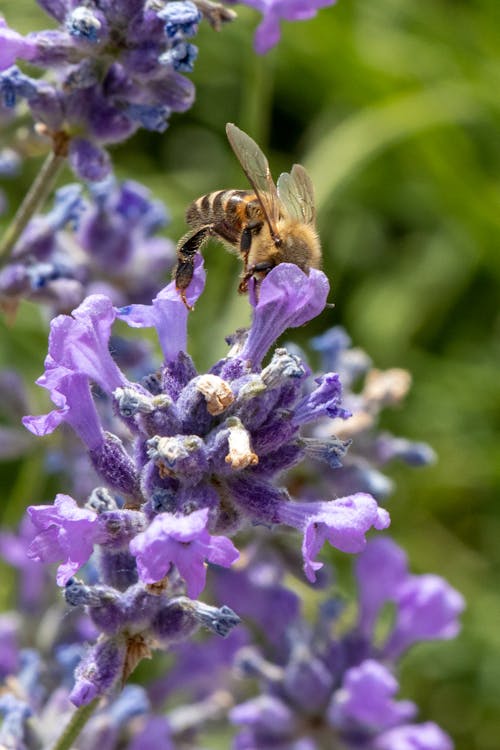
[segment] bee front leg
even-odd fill
[[[260,273],[266,275],[271,269],[275,267],[274,263],[268,261],[264,261],[253,265],[247,268],[246,272],[242,275],[238,290],[239,293],[246,293],[248,290],[248,282],[256,273]]]
[[[244,270],[246,271],[247,267],[248,257],[251,247],[253,237],[261,231],[263,224],[263,222],[259,220],[253,220],[248,223],[241,232],[240,244],[239,248],[244,260]]]

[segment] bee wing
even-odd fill
[[[267,159],[255,141],[243,131],[233,124],[229,122],[226,127],[227,136],[231,146],[256,194],[273,237],[277,237],[276,223],[280,215],[278,192],[271,175]]]
[[[279,200],[292,217],[306,224],[314,225],[316,216],[313,184],[305,168],[299,164],[295,164],[290,173],[282,173],[278,179],[277,188]]]

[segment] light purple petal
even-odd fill
[[[352,553],[360,552],[366,544],[365,534],[372,527],[379,530],[386,528],[390,525],[389,513],[378,506],[374,498],[364,493],[358,493],[351,496],[327,502],[292,502],[284,503],[279,510],[280,521],[303,531],[304,535],[302,549],[306,577],[311,581],[315,581],[315,571],[322,567],[322,563],[316,562],[315,559],[326,539],[335,547],[345,552]]]
[[[374,660],[369,659],[364,661],[358,666],[348,669],[345,674],[340,688],[334,695],[328,711],[330,723],[335,726],[348,728],[354,722],[371,731],[386,729],[412,718],[416,712],[416,705],[409,701],[394,701],[393,698],[399,689],[398,682],[385,666]]]
[[[27,416],[22,419],[23,425],[36,436],[44,436],[52,432],[63,422],[69,423],[89,450],[94,450],[103,443],[104,435],[98,415],[91,394],[87,376],[82,374],[67,372],[65,368],[56,367],[37,380],[37,384],[49,388],[52,401],[58,408],[45,415],[33,416]]]
[[[171,564],[175,565],[186,582],[188,595],[192,598],[196,598],[204,588],[206,579],[206,568],[205,561],[211,561],[219,565],[227,567],[233,563],[239,554],[228,538],[217,536],[211,536],[206,528],[208,509],[202,509],[185,516],[179,516],[168,513],[162,513],[156,516],[146,530],[135,537],[130,544],[130,551],[137,559],[139,576],[145,583],[152,583],[161,580],[167,573]]]
[[[329,291],[329,284],[326,276],[320,271],[313,269],[307,275],[296,264],[282,263],[272,269],[261,284],[259,290],[259,298],[254,308],[252,326],[242,351],[238,356],[242,359],[250,360],[254,367],[258,366],[272,344],[286,329],[303,325],[316,316],[324,309]]]
[[[132,327],[141,328],[155,327],[157,332],[161,348],[166,362],[174,362],[180,352],[187,352],[187,329],[188,311],[181,298],[175,286],[175,282],[171,282],[168,286],[161,290],[151,305],[131,305],[117,310],[118,317]],[[195,270],[192,282],[187,290],[186,297],[189,304],[193,306],[203,291],[205,283],[205,273],[201,256],[197,255],[195,262]]]
[[[4,70],[12,66],[18,58],[26,60],[30,60],[36,55],[36,45],[33,40],[28,37],[26,38],[7,26],[4,18],[0,16],[0,70]]]
[[[58,494],[53,505],[39,506],[29,506],[28,511],[34,527],[38,533],[31,542],[27,552],[28,556],[33,560],[48,563],[63,560],[62,564],[59,568],[57,578],[58,585],[63,586],[69,579],[89,558],[92,553],[94,544],[100,541],[102,537],[98,516],[94,512],[84,508],[80,508],[70,496]]]
[[[449,736],[433,722],[427,722],[420,724],[408,725],[395,728],[385,732],[376,739],[374,745],[375,750],[453,750],[453,744]]]
[[[399,589],[396,601],[397,610],[395,626],[384,648],[384,655],[393,658],[397,657],[413,643],[424,640],[441,639],[449,639],[455,637],[461,628],[458,618],[466,605],[461,594],[448,584],[446,580],[436,575],[429,575],[411,576]]]
[[[44,375],[37,382],[44,387],[54,387],[63,374],[78,373],[86,375],[88,379],[99,384],[105,392],[111,393],[118,387],[129,384],[113,360],[109,350],[109,343],[112,326],[116,316],[111,300],[103,295],[90,295],[69,315],[59,315],[51,321],[51,328],[49,336],[49,352],[45,362],[46,368]]]
[[[365,549],[356,560],[355,569],[358,586],[359,609],[358,624],[361,631],[368,637],[372,635],[379,612],[386,602],[395,601],[401,586],[407,579],[409,575],[406,554],[394,541],[387,537],[379,537],[369,541]]]

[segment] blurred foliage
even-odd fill
[[[343,323],[358,346],[365,348],[379,367],[402,366],[414,373],[414,387],[403,409],[385,416],[385,426],[393,432],[432,443],[440,459],[435,466],[420,470],[391,467],[398,489],[390,504],[393,535],[407,548],[414,571],[444,574],[469,600],[462,634],[455,642],[420,646],[404,661],[404,694],[419,704],[422,719],[434,719],[453,735],[458,750],[497,750],[500,733],[500,575],[499,435],[500,397],[496,367],[500,353],[498,299],[500,268],[500,3],[496,0],[422,0],[416,4],[394,0],[341,0],[309,23],[284,25],[280,47],[258,60],[251,49],[256,15],[243,8],[238,21],[219,35],[204,27],[198,37],[200,54],[193,77],[198,89],[197,103],[189,114],[175,117],[165,136],[142,133],[114,151],[118,174],[142,180],[167,202],[174,218],[170,233],[175,238],[184,231],[183,212],[190,200],[215,189],[247,186],[224,136],[224,123],[232,120],[255,137],[269,156],[275,176],[296,161],[306,164],[316,184],[325,269],[330,278],[335,306],[293,337],[307,347],[307,338],[333,324]],[[191,317],[192,350],[201,367],[225,351],[223,336],[248,321],[248,302],[236,295],[238,263],[216,244],[206,249],[208,289]],[[21,369],[29,379],[41,371],[46,338],[43,315],[27,304],[12,327],[0,322],[0,363]],[[2,468],[3,487],[12,487],[12,499],[4,505],[9,521],[16,515],[16,504],[50,499],[36,463]],[[0,1],[0,8],[12,24],[25,31],[47,24],[31,0]],[[26,163],[21,180],[11,188],[11,205],[22,196],[37,166]],[[33,411],[40,407],[39,395],[33,397]]]

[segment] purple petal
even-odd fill
[[[39,533],[35,536],[28,549],[27,554],[33,560],[48,563],[63,560],[63,564],[59,566],[57,578],[58,585],[63,586],[69,579],[89,558],[92,553],[94,544],[103,538],[98,517],[93,511],[79,507],[70,496],[58,494],[53,505],[41,506],[29,506],[28,511],[34,527]]]
[[[395,728],[385,732],[376,739],[374,745],[375,750],[453,750],[453,744],[449,736],[444,732],[434,722],[428,722],[420,724],[408,725]]]
[[[307,579],[315,582],[315,572],[324,564],[314,561],[326,539],[335,547],[345,552],[352,553],[360,552],[366,544],[365,533],[373,527],[379,530],[389,527],[389,514],[378,506],[374,498],[364,493],[358,493],[351,496],[327,502],[284,502],[279,512],[281,522],[296,527],[304,532],[302,551],[304,559],[304,569]]]
[[[409,575],[406,554],[393,540],[387,537],[381,537],[369,541],[366,548],[359,556],[356,561],[355,568],[358,585],[359,610],[358,623],[361,630],[368,638],[372,635],[379,612],[385,603],[396,600],[400,587],[407,579]]]
[[[457,619],[463,610],[465,605],[463,597],[441,577],[429,574],[428,575],[412,576],[400,587],[396,601],[397,611],[395,627],[384,649],[384,654],[392,658],[397,657],[413,643],[424,640],[454,638],[459,631],[460,625]]]
[[[251,361],[254,367],[259,365],[272,343],[288,328],[300,326],[317,316],[324,308],[329,290],[329,284],[326,276],[320,271],[313,269],[307,275],[296,264],[282,263],[272,269],[259,287],[259,298],[254,310],[252,325],[247,340],[239,357]]]
[[[187,348],[187,327],[188,311],[182,300],[175,286],[175,281],[171,283],[161,291],[153,301],[152,305],[130,305],[117,311],[118,317],[123,320],[131,327],[142,328],[154,327],[157,331],[165,362],[174,362],[180,352],[185,352]],[[197,255],[193,280],[188,288],[186,296],[189,304],[194,305],[204,289],[205,281],[205,274],[201,256]]]
[[[42,376],[37,380],[38,384],[49,389],[52,401],[58,408],[45,415],[33,416],[27,416],[22,419],[23,425],[36,436],[44,436],[51,433],[63,422],[69,423],[89,450],[95,450],[104,442],[104,435],[98,415],[91,394],[87,377],[83,374],[73,373],[66,373],[65,368],[57,368]],[[59,379],[55,377],[57,372]]]
[[[356,722],[364,728],[372,730],[382,730],[393,726],[413,717],[416,712],[416,707],[412,702],[406,701],[394,702],[393,697],[399,689],[398,682],[385,666],[374,660],[366,660],[356,667],[348,669],[344,676],[341,688],[334,695],[328,711],[331,725],[348,728],[352,722]]]
[[[36,55],[36,45],[33,40],[28,37],[26,38],[8,27],[4,18],[0,16],[0,70],[4,70],[12,66],[18,57],[26,60],[30,60]]]
[[[127,380],[116,365],[109,351],[109,341],[116,314],[110,299],[103,295],[90,295],[70,315],[60,315],[52,320],[49,338],[49,356],[47,360],[46,376],[49,377],[49,370],[54,371],[51,377],[58,378],[58,367],[62,366],[72,372],[85,374],[91,380],[97,382],[106,393],[112,393],[116,388],[127,384]]]
[[[130,552],[136,556],[140,579],[147,583],[151,583],[161,580],[167,573],[171,564],[175,565],[186,582],[188,595],[192,598],[196,598],[204,588],[206,577],[206,560],[228,568],[237,558],[239,553],[229,540],[224,537],[210,535],[206,528],[209,510],[205,508],[194,512],[186,516],[178,516],[168,513],[162,513],[154,518],[147,530],[137,535],[130,544]]]

